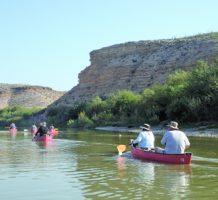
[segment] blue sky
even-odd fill
[[[199,33],[218,32],[218,0],[212,0],[112,0],[108,1],[100,0],[0,0],[0,83],[36,85],[50,87],[55,90],[65,91],[69,90],[78,84],[78,73],[90,65],[89,58],[89,53],[93,50],[112,45],[131,41],[164,39],[168,39],[194,35]]]

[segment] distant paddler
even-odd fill
[[[34,123],[31,128],[31,132],[32,134],[36,134],[36,133],[38,129],[36,125]]]
[[[58,133],[58,129],[53,126],[53,124],[51,124],[51,126],[49,128],[49,133],[54,136],[55,135],[59,134]]]
[[[11,123],[9,127],[9,132],[12,133],[17,133],[17,128],[15,124],[16,123]]]

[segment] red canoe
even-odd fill
[[[32,141],[33,139],[33,141],[44,142],[46,143],[51,141],[52,140],[52,136],[48,135],[45,135],[41,136],[37,136],[33,137]]]
[[[13,134],[17,133],[17,129],[15,128],[11,128],[13,129],[9,129],[9,131],[12,135]]]
[[[58,135],[58,131],[54,129],[53,129],[49,131],[50,134],[54,136]]]
[[[137,148],[132,148],[131,151],[132,156],[137,159],[145,160],[150,161],[161,162],[173,164],[190,164],[191,162],[192,155],[191,153],[177,154],[169,154],[157,153],[153,151],[145,151],[141,149]]]

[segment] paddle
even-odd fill
[[[126,149],[126,145],[119,145],[118,144],[117,149],[119,153],[119,155],[123,155],[122,154]]]

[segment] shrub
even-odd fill
[[[73,122],[72,123],[72,127],[79,128],[88,128],[93,127],[93,123],[92,120],[91,120],[86,116],[85,112],[81,112],[80,114],[79,112],[79,116],[78,119]]]

